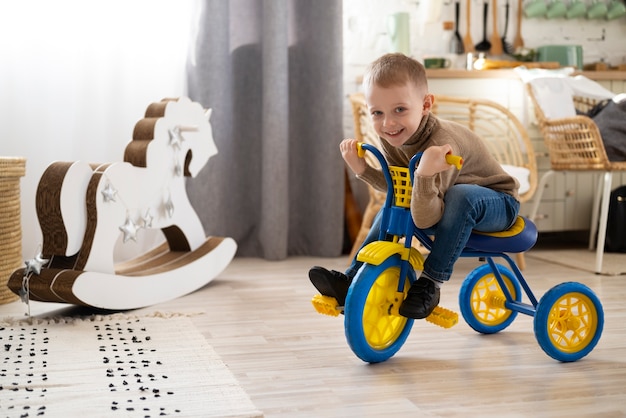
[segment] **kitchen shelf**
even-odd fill
[[[473,79],[491,78],[514,79],[519,79],[517,73],[512,69],[478,70],[450,69],[427,69],[426,72],[428,79],[464,78]],[[576,71],[572,75],[583,75],[588,78],[596,81],[609,80],[619,80],[626,81],[626,71],[610,70],[605,71]]]

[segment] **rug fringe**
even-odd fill
[[[109,314],[96,314],[70,317],[64,316],[37,317],[21,318],[10,317],[4,318],[0,318],[0,326],[14,326],[37,325],[64,324],[70,324],[78,322],[100,322],[112,320],[137,320],[145,318],[154,318],[167,319],[185,317],[192,317],[205,314],[205,311],[187,312],[178,312],[157,311],[146,314],[137,315],[117,313]]]

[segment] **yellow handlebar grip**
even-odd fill
[[[463,164],[463,158],[460,156],[449,154],[447,154],[445,158],[446,158],[446,162],[451,165],[453,165],[459,170],[460,170]]]
[[[364,158],[365,152],[362,145],[363,145],[363,142],[358,142],[357,145],[357,154],[360,158]]]

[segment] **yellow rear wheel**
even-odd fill
[[[604,318],[602,306],[596,295],[587,286],[574,282],[568,282],[557,286],[549,290],[542,298],[537,307],[534,322],[535,335],[539,344],[548,355],[560,361],[575,361],[586,355],[595,347],[602,333]]]
[[[476,331],[487,334],[499,332],[510,325],[516,317],[518,313],[505,307],[505,295],[490,265],[485,264],[472,271],[463,282],[459,295],[459,303],[464,320]],[[521,288],[518,281],[510,270],[502,265],[496,265],[508,290],[515,301],[521,301]]]

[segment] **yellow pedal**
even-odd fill
[[[316,311],[321,314],[326,315],[333,316],[337,316],[343,311],[338,308],[338,304],[336,299],[332,297],[319,294],[313,297],[311,301]]]
[[[438,326],[445,328],[450,328],[458,323],[458,313],[442,307],[440,306],[436,306],[432,313],[428,316],[425,320]]]

